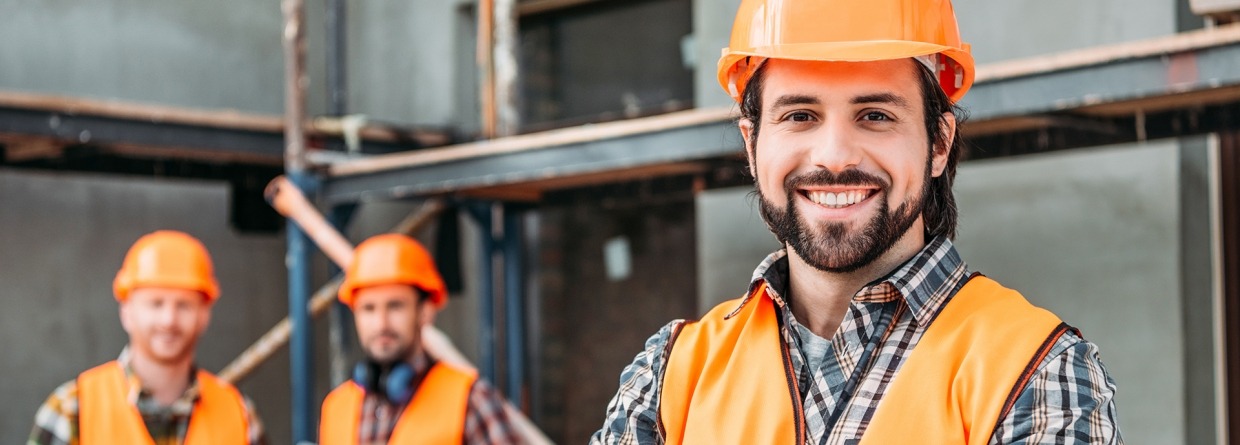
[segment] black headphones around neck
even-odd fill
[[[363,360],[355,365],[352,378],[354,382],[370,393],[376,394],[394,404],[403,405],[410,401],[414,392],[413,382],[415,375],[413,368],[403,360],[392,365],[381,365],[369,360]]]

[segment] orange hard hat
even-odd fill
[[[214,275],[212,262],[206,249],[199,240],[183,232],[167,230],[161,230],[146,235],[138,239],[129,250],[114,280],[113,289],[115,298],[122,302],[126,301],[132,290],[143,287],[164,287],[192,290],[202,292],[211,303],[219,297],[218,285]]]
[[[936,72],[943,89],[954,103],[963,97],[973,83],[975,68],[969,45],[961,40],[950,0],[742,0],[733,27],[729,47],[723,49],[718,65],[718,80],[726,92],[739,102],[746,84],[752,75],[767,58],[805,60],[855,62],[916,58]]]
[[[432,303],[437,307],[441,307],[446,303],[447,295],[446,285],[437,270],[431,257],[422,245],[410,237],[399,234],[383,234],[368,239],[355,248],[352,262],[348,265],[344,280],[339,289],[338,297],[341,302],[352,307],[358,289],[372,286],[392,284],[402,284],[409,285],[426,293]]]

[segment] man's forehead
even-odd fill
[[[767,62],[763,82],[763,97],[767,107],[845,100],[851,103],[891,102],[903,106],[909,106],[920,94],[920,89],[916,62],[911,59],[866,62],[846,62],[771,60]]]
[[[411,286],[403,284],[389,284],[364,287],[357,290],[354,304],[357,305],[368,303],[373,303],[386,302],[391,300],[416,299],[417,295],[417,291]]]
[[[126,301],[140,300],[163,299],[190,300],[207,300],[206,294],[197,290],[169,287],[147,286],[134,288],[129,295]]]

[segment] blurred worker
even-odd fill
[[[430,357],[422,345],[422,329],[432,323],[437,310],[443,307],[447,299],[446,287],[427,251],[409,236],[386,234],[370,238],[357,247],[338,294],[339,300],[353,309],[357,333],[366,359],[355,366],[352,378],[332,391],[323,402],[319,439],[322,445],[421,444],[461,443],[470,444],[503,444],[519,442],[517,434],[504,410],[502,396],[472,369],[464,369]]]
[[[1048,311],[1032,306],[1019,294],[969,269],[952,244],[958,218],[951,187],[960,153],[958,100],[970,89],[976,70],[967,44],[962,42],[949,0],[742,0],[729,45],[718,64],[718,80],[741,108],[739,124],[764,220],[784,247],[761,262],[742,298],[721,304],[697,322],[675,321],[656,333],[621,375],[620,388],[593,443],[923,444],[1050,443],[1119,443],[1112,381],[1099,358],[1098,349]]]
[[[95,367],[57,388],[39,410],[28,445],[171,444],[201,445],[262,444],[266,442],[262,425],[251,401],[231,385],[194,365],[196,347],[209,322],[213,303],[220,297],[209,253],[197,239],[178,231],[157,231],[139,238],[129,250],[112,286],[119,308],[120,321],[130,341],[117,360]]]

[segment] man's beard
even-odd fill
[[[389,366],[407,359],[412,355],[414,344],[417,340],[417,338],[407,344],[397,344],[393,350],[386,354],[380,354],[381,351],[372,351],[370,346],[363,346],[363,352],[368,360],[381,366]],[[399,342],[399,337],[396,333],[384,332],[379,335],[388,335],[395,339]]]
[[[755,177],[755,187],[758,191],[761,215],[780,242],[789,246],[809,265],[824,272],[841,273],[853,272],[870,264],[895,244],[910,228],[921,214],[924,202],[929,191],[929,166],[928,164],[922,188],[912,201],[906,201],[893,211],[888,206],[890,184],[874,175],[857,170],[848,170],[835,174],[827,170],[817,170],[807,174],[786,178],[784,185],[787,195],[784,210],[777,208],[762,191]],[[844,223],[832,222],[820,224],[816,230],[799,216],[795,202],[797,190],[812,186],[878,186],[878,213],[863,227],[850,233]]]

